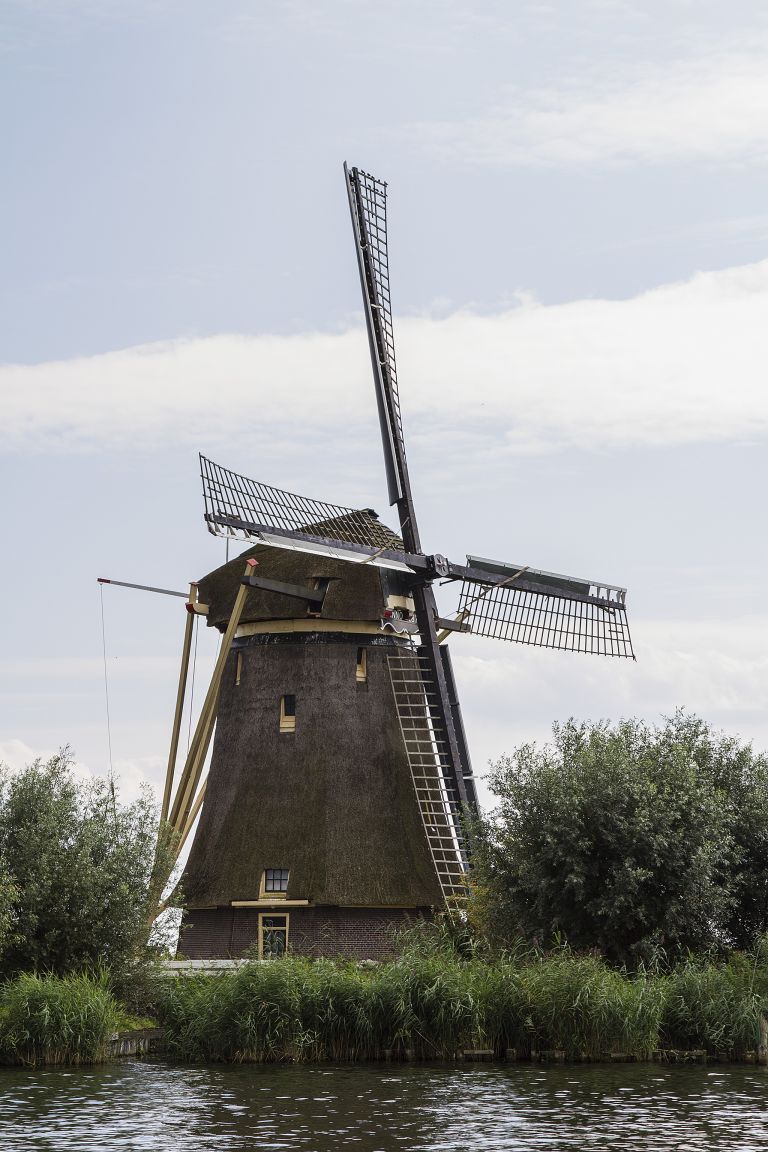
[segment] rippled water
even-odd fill
[[[660,1067],[653,1065],[550,1067],[523,1065],[495,1066],[386,1066],[296,1067],[242,1066],[184,1067],[152,1062],[128,1061],[94,1069],[0,1070],[0,1150],[90,1150],[100,1149],[167,1152],[273,1149],[330,1152],[349,1147],[365,1152],[397,1150],[444,1152],[544,1149],[560,1152],[652,1150],[761,1152],[768,1147],[768,1076],[762,1067]]]

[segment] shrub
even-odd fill
[[[494,765],[490,784],[500,802],[495,814],[475,827],[475,894],[472,907],[473,920],[499,947],[520,936],[548,948],[560,937],[581,951],[597,949],[614,964],[636,966],[664,953],[671,961],[693,952],[744,947],[768,927],[768,759],[681,712],[656,730],[639,721],[555,726],[553,743],[542,748],[526,745]]]
[[[12,1064],[81,1064],[97,1062],[105,1057],[109,1039],[117,1026],[118,1008],[103,979],[94,979],[87,976],[56,977],[25,974],[5,983],[0,990],[0,1061]]]
[[[128,806],[119,805],[110,781],[79,782],[70,772],[71,758],[66,749],[46,762],[38,760],[14,776],[0,768],[0,861],[13,887],[7,891],[0,886],[0,971],[7,976],[22,971],[66,973],[109,968],[116,975],[146,940],[148,892],[155,854],[157,822],[153,806],[147,796]]]

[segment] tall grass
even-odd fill
[[[385,1051],[408,1052],[421,1059],[450,1058],[459,1050],[475,1046],[482,1040],[479,1005],[472,967],[438,956],[431,957],[417,954],[382,967],[372,978],[372,1025],[378,1048]]]
[[[706,964],[693,959],[682,965],[667,978],[665,1008],[660,1029],[662,1046],[672,1048],[700,1048],[711,1054],[722,1054],[737,1058],[742,1057],[747,1050],[757,1049],[760,1043],[760,1016],[768,1010],[763,993],[755,988],[755,975],[760,975],[760,983],[765,987],[765,973],[744,963],[745,958],[737,956],[729,964]]]
[[[467,1049],[482,1048],[500,1055],[512,1047],[523,1057],[558,1049],[571,1059],[599,1059],[618,1052],[645,1060],[658,1047],[707,1049],[712,1054],[729,1052],[738,1057],[758,1044],[760,1015],[768,986],[765,956],[758,966],[748,958],[734,959],[730,965],[688,964],[667,975],[640,972],[632,976],[611,968],[597,956],[577,956],[565,948],[546,955],[528,952],[491,961],[472,956],[465,960],[441,945],[432,952],[421,942],[398,960],[367,971],[349,963],[288,957],[265,964],[254,963],[231,973],[165,980],[157,1006],[171,1055],[186,1060],[290,1062],[380,1059],[385,1056],[448,1060]]]
[[[169,1053],[183,1059],[240,1062],[268,1062],[359,1058],[361,1038],[365,1038],[369,1012],[361,1004],[370,991],[361,976],[347,966],[338,967],[327,962],[314,964],[299,957],[276,962],[250,964],[232,973],[169,980],[159,998],[158,1009],[166,1034]]]
[[[0,986],[0,1062],[8,1064],[86,1064],[105,1059],[109,1041],[118,1021],[118,1006],[108,989],[105,980],[86,976],[55,977],[24,974]]]

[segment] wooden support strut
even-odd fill
[[[205,796],[207,784],[207,776],[202,784],[182,830],[175,855],[174,864],[181,853],[202,805]]]
[[[161,825],[167,821],[173,784],[188,673],[194,621],[194,606],[196,599],[196,584],[191,584],[185,624],[181,663],[168,763],[161,809]]]
[[[200,810],[205,796],[207,781],[207,776],[201,786],[181,833],[176,834],[172,852],[172,857],[168,869],[171,874],[176,865]],[[151,914],[148,922],[150,926],[169,906],[175,895],[171,893],[165,900],[161,900]]]
[[[249,590],[248,585],[240,585],[233,608],[221,645],[212,677],[193,737],[171,810],[170,821],[175,830],[181,834],[187,823],[202,772],[216,717],[216,709],[219,691],[225,665],[242,613]],[[257,561],[252,558],[246,561],[245,576],[249,576],[257,565]]]

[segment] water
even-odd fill
[[[129,1061],[93,1069],[0,1070],[0,1150],[91,1152],[98,1149],[163,1152],[227,1152],[279,1150],[386,1152],[398,1149],[435,1152],[546,1150],[550,1152],[603,1152],[639,1150],[657,1152],[762,1152],[768,1145],[768,1076],[765,1069],[752,1067],[661,1067],[654,1065],[581,1066],[354,1066],[326,1067],[222,1066],[190,1067],[151,1062]]]

